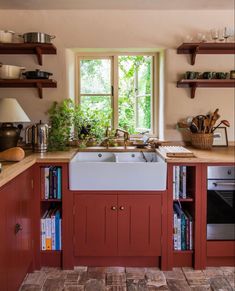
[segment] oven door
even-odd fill
[[[235,240],[235,201],[234,180],[208,180],[207,203],[207,240]]]

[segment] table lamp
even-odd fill
[[[12,98],[1,98],[0,101],[0,123],[3,123],[0,127],[0,151],[1,151],[17,146],[17,143],[19,139],[21,130],[23,128],[22,125],[18,125],[18,127],[13,126],[13,123],[28,122],[30,122],[30,120],[16,99]]]

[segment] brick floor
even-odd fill
[[[153,291],[158,290],[181,291],[235,291],[234,285],[235,277],[235,267],[229,267],[209,268],[201,271],[199,270],[195,271],[190,268],[175,268],[171,271],[162,271],[157,268],[130,268],[116,267],[98,268],[79,266],[72,270],[66,271],[55,268],[43,268],[39,271],[36,271],[27,275],[19,291]]]

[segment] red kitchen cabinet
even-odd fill
[[[75,256],[113,256],[117,255],[117,232],[116,228],[117,222],[117,195],[76,195],[75,193],[74,198],[74,252]]]
[[[74,257],[95,257],[99,256],[108,257],[156,257],[161,255],[161,207],[162,209],[161,194],[156,193],[152,194],[135,192],[127,194],[116,192],[111,192],[95,193],[95,191],[88,194],[81,192],[74,192],[73,199],[74,206],[73,223]]]
[[[14,291],[18,289],[25,276],[29,270],[33,261],[32,238],[32,205],[31,207],[32,199],[32,171],[29,169],[21,174],[1,188],[0,192],[1,198],[1,203],[0,210],[1,214],[0,236],[1,240],[0,247],[0,275],[1,291]]]
[[[7,274],[6,270],[7,262],[7,255],[6,251],[7,247],[6,232],[6,202],[4,198],[5,196],[6,198],[7,192],[6,187],[4,187],[4,188],[0,190],[0,195],[1,199],[0,206],[0,283],[1,289],[2,291],[6,291],[7,289]]]
[[[118,205],[119,209],[118,214],[118,254],[121,256],[161,256],[161,195],[152,195],[144,194],[142,195],[118,195]]]

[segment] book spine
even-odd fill
[[[193,222],[194,221],[190,220],[189,225],[190,238],[189,247],[190,250],[193,250]]]
[[[52,246],[52,250],[56,250],[56,234],[55,219],[55,215],[52,215],[51,220],[51,232]]]
[[[181,219],[181,250],[186,250],[186,218],[184,214],[182,214]]]
[[[49,215],[48,216],[45,220],[46,222],[46,250],[52,250],[52,244],[51,229],[51,219]]]
[[[181,250],[181,219],[179,216],[177,219],[177,236],[178,248],[176,249]]]
[[[179,188],[180,176],[179,178],[180,171],[180,167],[178,166],[174,167],[176,168],[175,179],[175,199],[179,199]]]
[[[175,180],[176,174],[176,166],[174,166],[173,169],[173,200],[177,198],[175,198],[176,196],[176,178]]]
[[[57,198],[60,199],[62,198],[62,180],[61,182],[62,177],[62,173],[61,173],[62,171],[60,167],[58,167],[57,170]]]
[[[190,221],[188,216],[186,216],[186,249],[189,250],[190,250]]]
[[[53,198],[56,199],[57,199],[57,167],[54,167],[53,170]]]
[[[41,250],[44,250],[42,251],[46,250],[46,230],[45,223],[45,219],[42,218],[41,221]]]
[[[59,250],[62,250],[62,228],[61,230],[62,226],[62,219],[59,219]]]
[[[186,172],[187,168],[186,166],[182,166],[182,198],[184,198],[185,200],[186,196]]]
[[[44,169],[44,177],[43,181],[44,179],[44,184],[45,194],[43,198],[44,199],[49,199],[49,168],[47,167],[45,168]]]
[[[174,221],[173,236],[173,240],[174,250],[178,250],[178,238],[177,240],[178,236],[178,226],[177,215],[174,211]]]
[[[49,172],[49,199],[53,199],[53,167],[50,167]]]

